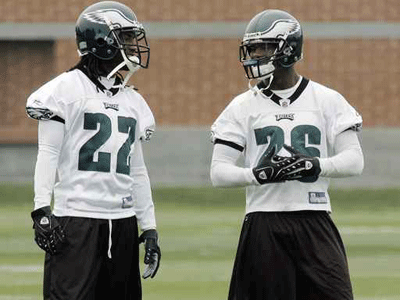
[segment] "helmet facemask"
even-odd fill
[[[292,49],[285,39],[281,38],[275,39],[262,39],[243,41],[240,47],[240,60],[245,70],[247,78],[250,79],[264,80],[272,76],[274,71],[275,71],[277,62],[281,62],[292,54]]]
[[[107,78],[110,79],[116,73],[121,70],[128,71],[121,86],[125,86],[130,78],[135,72],[141,68],[147,68],[149,63],[150,49],[148,45],[144,30],[143,28],[136,28],[132,27],[130,28],[114,29],[110,31],[110,35],[112,35],[115,41],[114,45],[118,48],[122,57],[123,61],[116,66],[108,75]]]

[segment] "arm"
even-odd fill
[[[348,130],[339,134],[336,138],[333,151],[334,151],[334,155],[327,158],[320,158],[309,156],[298,151],[292,147],[285,144],[283,146],[286,150],[292,154],[295,161],[287,166],[284,171],[284,180],[297,180],[306,177],[314,177],[315,181],[319,176],[326,177],[347,177],[361,174],[364,164],[362,151],[355,131]]]
[[[38,140],[38,153],[35,171],[34,184],[34,190],[35,194],[34,203],[34,210],[31,214],[34,223],[35,235],[35,240],[40,248],[52,255],[61,250],[65,239],[65,235],[55,216],[53,215],[50,207],[58,162],[59,157],[63,142],[64,134],[64,124],[56,121],[39,121]]]
[[[138,141],[135,145],[132,157],[131,158],[131,175],[134,179],[133,194],[133,198],[136,199],[136,204],[135,209],[138,220],[140,226],[142,231],[156,228],[155,214],[154,210],[154,206],[152,198],[150,182],[146,166],[144,161],[142,147],[142,142]]]
[[[47,206],[50,206],[55,180],[59,157],[63,143],[64,133],[64,124],[56,121],[39,121],[38,128],[38,152],[34,178],[34,191],[35,195],[34,202],[34,208],[36,209]]]
[[[218,187],[236,187],[257,184],[257,182],[254,176],[251,168],[243,168],[236,165],[237,161],[241,154],[240,151],[229,146],[222,144],[215,144],[212,157],[210,172],[210,176],[213,186]]]
[[[346,130],[337,136],[334,145],[334,156],[327,158],[319,158],[320,164],[321,172],[318,176],[329,177],[337,177],[335,178],[351,176],[360,175],[364,167],[364,160],[362,150],[356,132],[352,130]]]
[[[153,278],[156,274],[159,267],[161,256],[161,252],[158,243],[158,234],[156,230],[156,226],[154,206],[152,198],[150,182],[147,170],[144,161],[141,141],[136,143],[132,157],[131,164],[131,173],[134,178],[134,185],[133,189],[134,199],[136,199],[136,213],[141,229],[143,232],[138,241],[145,244],[145,251],[144,262],[146,265],[143,275],[144,280],[149,277]]]

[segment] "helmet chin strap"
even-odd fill
[[[254,95],[261,92],[261,93],[265,90],[269,88],[272,83],[274,77],[272,73],[260,78],[257,78],[257,82],[255,85],[251,85],[251,79],[249,80],[248,85],[249,89],[253,91]],[[266,87],[260,89],[256,89],[257,84],[260,82],[267,80],[268,78],[268,84],[266,84]]]
[[[262,73],[262,71],[266,72],[266,74],[261,76],[262,77],[257,78],[257,83],[264,81],[268,79],[268,84],[265,85],[267,86],[258,90],[255,89],[256,83],[253,87],[251,84],[251,80],[249,80],[248,87],[253,91],[255,96],[258,92],[262,92],[265,90],[269,88],[272,83],[274,77],[273,74],[276,69],[276,67],[274,66],[272,61],[270,61],[266,64],[258,67],[257,69],[257,73]],[[281,41],[279,44],[279,48],[283,46],[284,42]],[[278,48],[274,50],[274,55],[278,52]],[[287,37],[287,33],[284,37],[285,41]]]
[[[123,83],[114,87],[125,87],[127,83],[130,78],[135,72],[141,68],[139,64],[139,58],[136,56],[130,56],[128,60],[128,58],[125,53],[125,52],[121,50],[121,53],[123,57],[123,61],[119,64],[108,74],[107,79],[109,79],[116,74],[119,70],[125,66],[127,66],[129,70],[124,79]]]

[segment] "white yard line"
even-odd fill
[[[41,265],[0,265],[0,272],[4,272],[23,273],[33,273],[42,272],[43,270],[43,266]]]
[[[343,234],[365,234],[384,233],[400,233],[400,227],[391,226],[377,227],[357,226],[347,226],[345,227],[339,227],[339,231]]]
[[[31,295],[32,296],[27,295],[21,296],[23,295],[0,295],[0,300],[37,300],[37,296]],[[394,295],[390,296],[384,296],[364,297],[355,297],[355,300],[398,300],[400,299],[400,295]]]
[[[37,296],[30,296],[12,295],[0,295],[0,300],[37,300]]]
[[[355,300],[398,300],[400,299],[400,295],[395,295],[397,296],[387,296],[371,297],[355,297]],[[0,300],[2,300],[1,297]]]

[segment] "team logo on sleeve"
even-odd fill
[[[51,119],[54,115],[54,113],[48,109],[46,108],[28,107],[26,109],[27,114],[28,114],[31,118],[39,120],[47,120]]]
[[[210,142],[213,143],[214,143],[216,134],[215,131],[212,130],[210,133]]]
[[[354,131],[359,132],[362,130],[362,123],[357,123],[350,127],[350,129]]]
[[[151,138],[154,132],[154,130],[150,129],[146,129],[145,133],[145,137],[144,140],[149,141]]]

